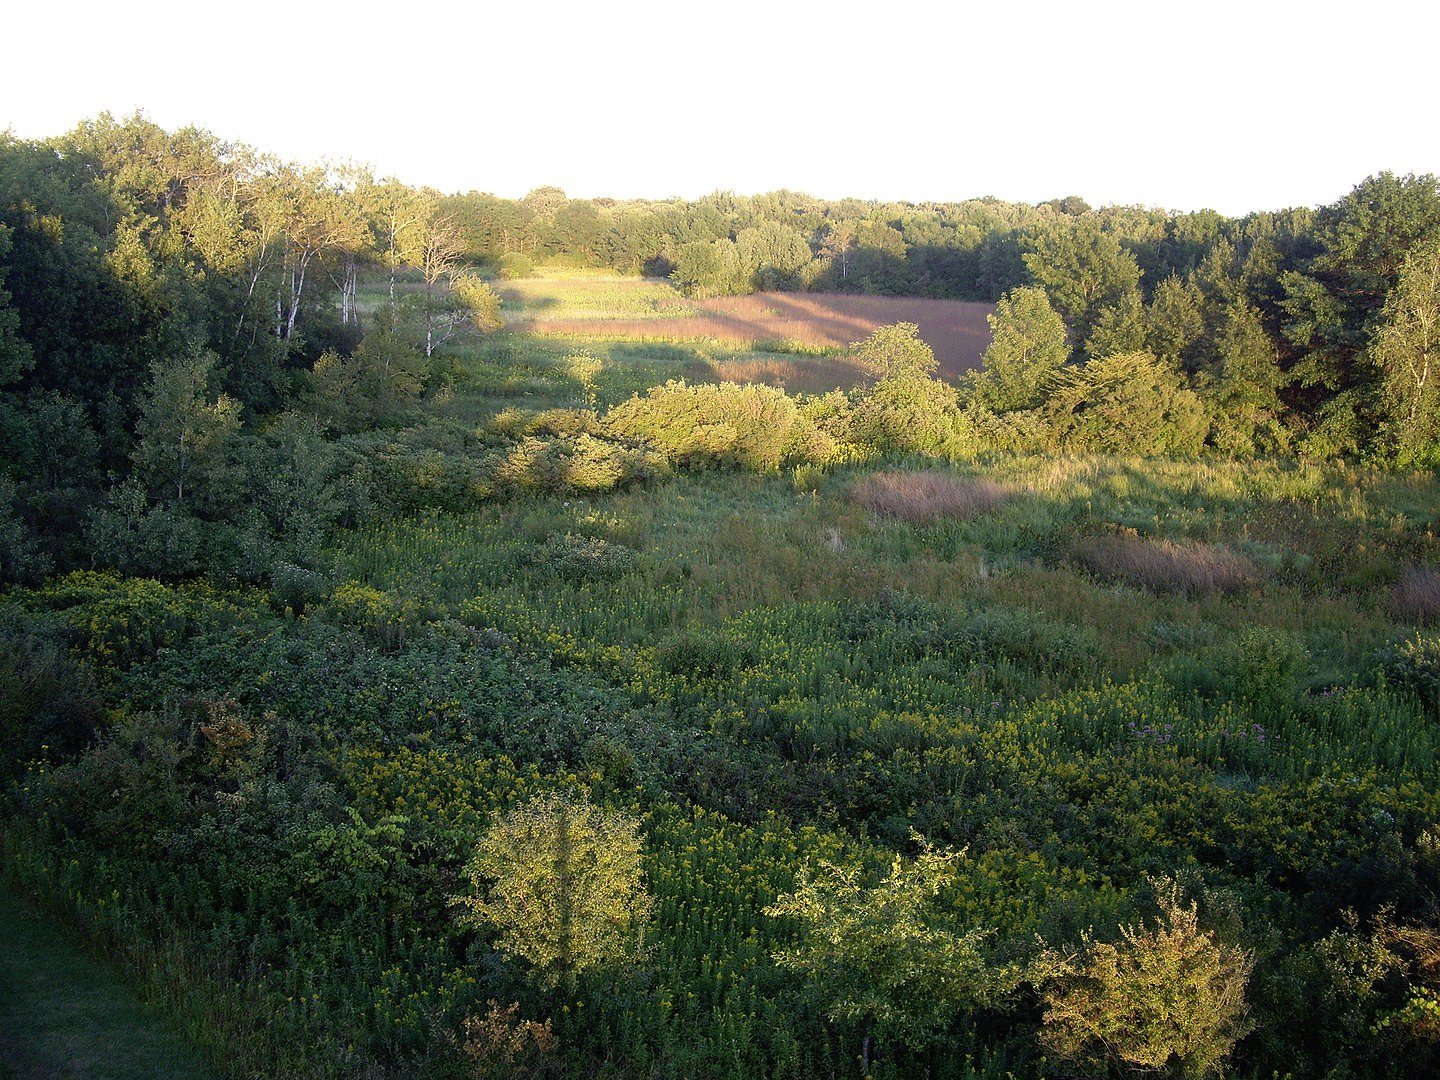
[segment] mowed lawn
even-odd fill
[[[993,304],[928,298],[868,296],[824,293],[761,293],[745,296],[687,299],[663,281],[587,275],[571,276],[554,275],[507,282],[500,287],[510,325],[536,334],[644,341],[722,341],[748,346],[770,343],[817,350],[840,349],[865,338],[878,326],[913,321],[936,354],[944,374],[953,378],[978,366],[991,337],[986,317],[994,311]]]
[[[214,1075],[156,1013],[145,1006],[111,966],[78,946],[66,931],[10,893],[0,890],[0,1078],[33,1078],[207,1078]]]

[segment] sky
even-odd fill
[[[139,109],[166,129],[193,125],[296,162],[355,161],[411,184],[516,197],[537,186],[556,185],[573,197],[692,198],[718,189],[750,194],[784,188],[825,197],[943,202],[985,196],[1030,203],[1077,193],[1091,203],[1242,213],[1333,202],[1375,172],[1440,173],[1432,33],[1418,0],[1377,0],[1335,7],[1276,0],[1166,2],[1021,0],[935,3],[735,2],[437,2],[377,5],[265,0],[224,6],[167,0],[137,5],[56,0],[7,13],[5,60],[0,65],[0,127],[21,138],[48,138],[106,110],[120,117]]]

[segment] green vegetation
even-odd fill
[[[274,164],[201,134],[103,118],[51,143],[0,142],[0,576],[0,830],[9,880],[81,926],[223,1071],[237,1076],[970,1077],[1107,1075],[1409,1077],[1440,1069],[1436,1014],[1440,921],[1440,501],[1427,333],[1440,194],[1431,178],[1374,177],[1332,208],[1234,221],[1075,205],[887,208],[792,198],[594,206],[546,188],[516,204]],[[834,274],[858,288],[955,290],[974,256],[1003,288],[984,371],[952,386],[911,324],[883,327],[842,357],[795,358],[781,386],[725,372],[778,359],[714,348],[539,337],[500,323],[486,274],[528,305],[527,260],[678,269],[690,289],[811,286]],[[660,312],[674,288],[577,275],[576,314]],[[975,242],[925,254],[908,236],[931,219]]]
[[[8,892],[0,892],[0,938],[6,945],[0,953],[0,1076],[8,1078],[55,1078],[80,1075],[105,1080],[147,1076],[161,1076],[200,1080],[214,1075],[194,1051],[143,1004],[108,965],[85,953],[40,911],[29,908]]]

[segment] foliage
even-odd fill
[[[919,327],[913,323],[901,322],[879,327],[866,339],[852,346],[853,355],[861,367],[883,381],[889,379],[928,378],[934,375],[939,365],[931,348],[919,335]]]
[[[1043,1043],[1062,1058],[1103,1068],[1108,1064],[1181,1076],[1203,1076],[1215,1073],[1240,1039],[1250,1030],[1244,993],[1254,960],[1250,954],[1200,926],[1197,904],[1184,902],[1175,882],[1156,882],[1159,917],[1152,925],[1122,926],[1116,943],[1084,938],[1078,954],[1049,949],[1036,962],[1033,977],[1039,982],[1044,1013]]]
[[[485,1014],[468,1016],[464,1024],[464,1053],[473,1063],[475,1076],[482,1079],[508,1080],[545,1075],[556,1064],[554,1052],[556,1043],[550,1021],[539,1022],[519,1019],[517,1002],[503,1008],[494,1000],[487,1002]]]
[[[1419,634],[1383,651],[1380,658],[1382,668],[1390,684],[1414,694],[1432,711],[1440,710],[1440,639]]]
[[[993,339],[982,357],[983,369],[973,382],[976,399],[986,407],[999,412],[1033,408],[1041,404],[1043,390],[1068,359],[1069,351],[1064,323],[1051,306],[1043,289],[1028,287],[1011,291],[1001,298],[994,315],[988,317]]]
[[[635,956],[652,903],[641,878],[641,844],[637,821],[623,813],[594,806],[586,800],[554,793],[535,797],[509,811],[485,832],[466,871],[474,891],[455,898],[468,925],[498,930],[500,947],[507,956],[524,960],[541,986],[571,988],[579,975]]]
[[[52,901],[235,1073],[316,1077],[514,1073],[742,1078],[848,1075],[858,1053],[891,1077],[1039,1075],[1047,1066],[1036,996],[1003,993],[1039,934],[1081,974],[1109,955],[1112,975],[1179,941],[1187,905],[1119,934],[1156,873],[1228,891],[1256,952],[1242,1071],[1389,1078],[1432,1073],[1439,757],[1430,640],[1414,628],[1439,613],[1437,497],[1430,461],[1423,319],[1440,190],[1431,177],[1373,177],[1333,206],[1235,218],[1054,201],[891,204],[777,193],[654,202],[436,194],[353,169],[291,166],[200,132],[105,116],[47,143],[0,136],[0,685],[0,832],[8,884]],[[596,966],[573,979],[505,958],[506,929],[456,921],[452,901],[483,836],[534,797],[559,790],[644,820],[645,964]],[[699,312],[666,278],[699,292],[803,287],[1002,301],[987,367],[958,395],[912,327],[887,327],[852,354],[810,355],[844,341],[872,298],[763,297],[704,305],[706,328],[796,326],[787,354],[662,339],[665,319]],[[469,264],[528,271],[536,261],[640,271],[504,285],[508,329]],[[1192,975],[1218,953],[1243,960],[1232,932],[1193,933]],[[600,339],[556,313],[636,323]]]
[[[895,858],[886,877],[875,886],[862,885],[858,868],[825,864],[800,872],[795,891],[781,896],[766,913],[796,923],[800,941],[775,953],[778,965],[802,974],[833,1020],[859,1020],[868,1034],[873,1029],[880,1037],[915,1044],[933,1039],[950,1024],[958,1012],[988,1004],[1008,989],[1014,974],[990,962],[981,948],[989,933],[982,929],[959,930],[948,922],[938,899],[963,852],[940,852],[926,846],[914,860]]]
[[[1440,233],[1416,243],[1406,254],[1395,288],[1389,294],[1369,347],[1369,355],[1379,372],[1387,409],[1386,426],[1397,462],[1406,467],[1433,466],[1440,462],[1440,433],[1434,421],[1440,401],[1435,387],[1440,375]]]
[[[1205,439],[1207,424],[1200,401],[1177,374],[1149,353],[1136,352],[1093,359],[1082,367],[1062,371],[1055,379],[1044,408],[1058,442],[1070,450],[1129,454],[1194,454]]]
[[[776,470],[786,464],[825,460],[831,452],[827,440],[783,391],[760,385],[713,384],[693,385],[674,380],[614,408],[605,417],[606,430],[623,439],[646,440],[679,466],[736,465],[761,470]]]

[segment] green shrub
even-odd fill
[[[657,477],[664,472],[664,461],[651,451],[584,434],[572,438],[527,436],[506,453],[495,469],[495,480],[502,489],[515,492],[594,493],[608,491]]]
[[[1160,916],[1153,925],[1123,926],[1115,944],[1085,937],[1078,953],[1047,949],[1034,966],[1044,1011],[1041,1043],[1064,1059],[1104,1070],[1117,1067],[1129,1072],[1159,1072],[1186,1077],[1201,1077],[1217,1072],[1238,1041],[1252,1029],[1247,1019],[1245,992],[1254,957],[1201,928],[1195,903],[1184,904],[1174,883],[1162,883],[1159,898]]]
[[[279,609],[293,610],[297,615],[303,615],[307,607],[322,600],[327,595],[328,586],[321,574],[309,569],[289,562],[277,562],[272,568],[270,589],[272,601]]]
[[[1381,668],[1389,684],[1412,693],[1431,709],[1440,709],[1440,638],[1417,635],[1411,639],[1383,651],[1379,659]]]
[[[635,561],[635,552],[626,546],[600,538],[566,533],[551,537],[536,552],[534,563],[569,580],[597,580],[617,576],[632,568]]]
[[[883,453],[916,453],[929,456],[956,456],[972,454],[980,448],[978,436],[972,424],[960,411],[956,390],[942,381],[911,374],[902,374],[881,379],[859,397],[850,413],[848,434],[850,441]]]
[[[533,276],[535,269],[534,262],[526,255],[516,252],[503,254],[497,263],[496,276],[504,280],[513,280]]]
[[[827,460],[834,451],[833,441],[822,435],[793,399],[779,389],[761,385],[742,385],[731,383],[688,385],[679,379],[651,389],[644,397],[635,397],[611,410],[605,417],[606,430],[622,439],[645,440],[683,467],[738,466],[763,471],[776,471],[782,466]]]
[[[1182,375],[1149,353],[1131,352],[1095,359],[1080,367],[1063,369],[1056,377],[1043,410],[1059,442],[1068,449],[1083,452],[1154,455],[1165,454],[1185,455],[1199,452],[1205,440],[1208,423],[1202,402],[1185,384]]]

